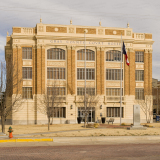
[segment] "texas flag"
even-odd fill
[[[126,63],[129,67],[129,63],[127,53],[126,51],[124,42],[123,41],[123,45],[122,50],[124,55],[125,54]]]

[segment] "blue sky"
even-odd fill
[[[160,31],[159,27],[160,25],[160,1],[156,0],[151,1],[149,0],[112,0],[64,0],[26,0],[0,0],[0,60],[4,61],[4,48],[6,41],[7,30],[11,35],[13,26],[26,27],[35,27],[39,20],[41,16],[43,23],[48,24],[69,24],[71,18],[74,25],[97,26],[99,25],[100,19],[103,27],[120,27],[125,28],[128,22],[135,33],[152,33],[152,37],[155,42],[153,46],[153,69],[152,77],[160,80],[160,76],[159,72],[160,68],[160,56],[159,51],[160,43],[159,45]]]

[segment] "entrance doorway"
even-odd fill
[[[95,107],[91,107],[90,110],[88,110],[87,122],[95,122]],[[85,117],[85,108],[83,107],[78,107],[78,117],[82,117],[82,121],[84,121]]]

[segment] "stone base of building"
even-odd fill
[[[133,127],[128,127],[127,130],[146,130],[147,128],[148,127],[140,126],[131,126]]]

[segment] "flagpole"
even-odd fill
[[[120,82],[120,126],[121,124],[122,110],[122,56],[123,58],[122,53],[122,32],[121,34],[121,69]]]
[[[86,124],[86,112],[87,108],[86,103],[86,29],[84,32],[84,39],[85,43],[84,41],[85,53],[85,89],[84,98],[85,112],[85,126]]]

